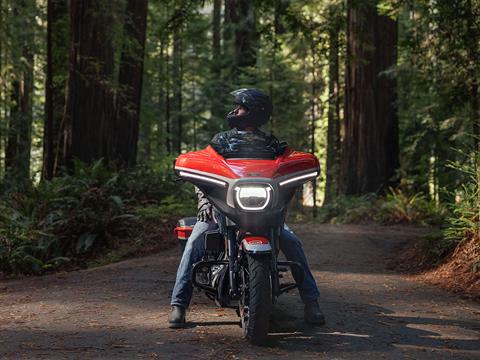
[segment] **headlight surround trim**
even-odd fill
[[[251,211],[258,211],[263,210],[269,206],[272,200],[272,194],[273,188],[268,184],[245,183],[234,188],[235,194],[235,199],[237,204],[242,210]],[[263,198],[264,202],[260,205],[256,206],[249,206],[245,204],[242,198],[246,199],[250,197]],[[242,197],[242,192],[246,193]],[[261,194],[262,190],[265,193]],[[265,195],[263,196],[257,196],[259,195]],[[250,192],[250,195],[247,193]]]

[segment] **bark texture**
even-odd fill
[[[124,41],[120,63],[119,78],[119,92],[117,96],[114,153],[115,162],[122,168],[134,166],[136,161],[139,130],[144,58],[145,43],[147,16],[148,0],[128,0],[125,14],[124,31],[123,29]]]
[[[103,158],[107,164],[112,161],[114,112],[112,79],[114,63],[112,41],[112,5],[110,1],[104,0],[71,0],[70,9],[71,43],[67,102],[65,115],[64,148],[64,160],[68,169],[73,170],[73,160],[77,159],[87,163]]]
[[[339,157],[340,145],[340,114],[339,91],[339,36],[340,26],[333,26],[329,31],[329,89],[328,112],[327,147],[326,170],[326,179],[324,204],[328,204],[338,194],[338,176],[340,161]]]
[[[172,132],[173,144],[174,148],[177,153],[181,153],[183,130],[183,116],[182,112],[183,98],[182,94],[183,82],[183,57],[182,34],[182,30],[180,26],[174,30],[173,39],[172,69],[173,85],[172,91],[173,93],[173,109],[172,128],[169,130]]]
[[[258,37],[256,29],[254,6],[252,2],[248,0],[236,0],[236,9],[233,20],[236,26],[235,29],[235,45],[236,63],[238,67],[256,66],[256,52]]]
[[[69,41],[68,28],[68,0],[48,0],[47,5],[47,63],[46,70],[45,105],[46,115],[44,127],[43,152],[43,161],[42,178],[47,179],[52,179],[59,170],[62,165],[62,157],[63,131],[62,127],[65,108],[65,94],[66,80],[68,76],[68,45]]]
[[[211,109],[212,121],[209,122],[208,130],[213,133],[221,130],[220,124],[223,124],[225,113],[224,115],[223,107],[226,89],[223,88],[222,73],[223,62],[221,55],[221,0],[214,0],[213,6],[212,29],[212,50],[211,73],[212,77],[211,84],[209,87],[209,94],[211,105]]]
[[[389,186],[399,164],[398,121],[395,105],[396,99],[396,81],[383,73],[396,63],[397,23],[388,17],[379,15],[374,5],[349,1],[347,19],[347,63],[346,74],[345,134],[342,163],[341,192],[347,195],[362,194],[372,192],[382,192]]]
[[[256,51],[258,39],[256,28],[254,5],[251,1],[245,0],[225,0],[225,15],[224,38],[224,57],[233,56],[235,65],[232,70],[232,76],[237,77],[239,72],[239,68],[251,66],[255,66],[256,62]]]

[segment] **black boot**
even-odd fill
[[[186,309],[180,306],[176,305],[172,305],[172,307],[168,320],[170,329],[171,328],[181,328],[185,327],[186,321]]]
[[[317,300],[312,301],[305,304],[304,313],[304,321],[307,323],[317,325],[324,325],[325,323],[325,318],[321,310]]]

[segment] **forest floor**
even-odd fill
[[[202,294],[195,294],[188,317],[189,326],[182,330],[169,329],[167,325],[170,295],[179,258],[179,250],[175,248],[162,253],[87,270],[0,282],[0,359],[130,359],[137,358],[182,359],[280,359],[284,358],[309,359],[319,358],[334,359],[480,359],[480,304],[419,282],[387,268],[387,264],[405,242],[417,240],[428,229],[402,226],[350,225],[298,225],[292,227],[301,238],[321,292],[321,305],[326,315],[327,324],[321,328],[303,324],[303,308],[296,290],[281,296],[273,312],[268,347],[250,346],[244,339],[234,310],[217,308]]]

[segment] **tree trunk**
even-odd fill
[[[22,51],[23,57],[28,65],[24,71],[20,89],[20,111],[21,121],[19,122],[18,153],[19,160],[18,165],[19,175],[20,173],[22,179],[29,180],[30,171],[31,139],[33,115],[33,78],[34,58],[32,46],[33,46],[33,34],[29,34],[24,44]],[[33,28],[33,20],[30,23],[30,28]]]
[[[221,73],[220,59],[221,57],[221,49],[220,36],[221,0],[214,0],[213,9],[212,34],[212,75],[216,80],[220,79]]]
[[[311,87],[311,103],[310,107],[311,113],[311,131],[310,142],[311,140],[310,149],[310,153],[315,154],[316,152],[315,140],[316,138],[315,134],[316,132],[316,121],[317,115],[316,106],[317,90],[316,77],[315,73],[316,69],[314,67],[312,70],[313,79]],[[313,211],[313,218],[317,218],[317,206],[316,202],[317,198],[316,196],[317,184],[317,179],[315,178],[312,182]],[[315,54],[312,54],[314,58],[315,58]]]
[[[165,121],[166,129],[165,127],[166,135],[166,151],[169,156],[172,152],[173,143],[172,138],[172,129],[171,122],[172,124],[171,113],[171,102],[170,95],[171,91],[170,82],[170,59],[169,52],[168,48],[170,44],[170,38],[171,37],[167,36],[166,48],[165,67],[165,107],[164,105],[165,113],[165,117],[166,123]]]
[[[140,115],[143,73],[146,27],[148,0],[128,0],[126,9],[123,32],[124,36],[124,40],[120,63],[119,78],[119,92],[117,96],[115,136],[114,145],[114,161],[122,168],[134,166],[136,162]]]
[[[212,79],[209,88],[209,96],[211,100],[211,110],[212,118],[209,122],[208,130],[212,132],[216,132],[220,130],[224,119],[223,105],[224,93],[222,89],[222,70],[221,47],[221,0],[214,0],[212,30],[212,51],[211,74]]]
[[[71,0],[70,9],[71,42],[70,55],[70,67],[65,117],[64,146],[64,154],[65,164],[69,170],[73,169],[73,160],[77,159],[89,163],[102,158],[109,165],[112,158],[114,115],[112,81],[114,61],[113,57],[112,34],[112,5],[110,1],[88,0]]]
[[[3,82],[0,82],[0,154],[3,154],[4,129],[4,121],[7,117],[7,113],[2,111],[6,110],[4,106],[4,101],[5,91]],[[0,0],[0,34],[5,33],[4,27],[3,4],[4,6],[3,0]],[[0,70],[3,69],[4,51],[4,40],[2,36],[0,36]],[[3,177],[3,169],[1,161],[1,155],[0,157],[0,179],[4,178]]]
[[[233,22],[235,23],[235,43],[236,65],[241,68],[244,67],[255,66],[256,62],[257,35],[256,30],[255,16],[253,4],[250,0],[236,0],[236,8],[234,14]]]
[[[182,96],[183,76],[183,72],[182,68],[183,64],[182,57],[182,31],[180,27],[174,30],[173,39],[173,49],[172,68],[173,83],[174,117],[174,145],[177,152],[180,153],[182,144],[183,117],[182,112]]]
[[[5,159],[6,174],[7,178],[23,181],[28,181],[29,177],[31,142],[31,134],[33,114],[32,109],[34,56],[33,53],[33,39],[34,23],[35,19],[30,15],[32,11],[29,7],[34,6],[31,2],[23,0],[14,3],[13,10],[14,16],[21,16],[25,31],[22,35],[15,39],[15,43],[13,51],[14,55],[20,57],[24,60],[16,59],[15,64],[21,63],[16,70],[19,79],[13,82],[12,101],[13,105],[10,111],[10,121],[9,125]]]
[[[164,104],[165,92],[165,40],[161,33],[160,36],[160,43],[159,66],[159,73],[158,92],[158,96],[159,100],[158,102],[159,112],[158,110],[159,115],[157,121],[157,127],[155,137],[156,140],[155,147],[156,152],[159,153],[163,152],[163,146],[164,144],[162,136],[162,130],[164,126],[165,122]]]
[[[233,21],[236,17],[235,13],[236,1],[238,0],[224,0],[224,11],[223,34],[223,58],[226,64],[231,64],[234,60],[234,54],[233,33],[233,29],[234,25]],[[228,68],[231,72],[231,67],[226,66],[226,71]],[[230,75],[230,72],[227,74]]]
[[[329,31],[329,80],[328,115],[327,144],[326,173],[325,195],[324,204],[330,203],[335,197],[338,191],[338,186],[337,182],[338,178],[339,160],[339,142],[340,138],[339,109],[339,36],[340,26],[332,26]]]
[[[7,133],[7,138],[5,150],[5,174],[8,179],[14,177],[17,172],[18,146],[18,139],[20,115],[20,100],[19,102],[20,94],[20,81],[14,81],[12,85],[11,95],[11,99],[12,105],[10,109],[10,113],[8,126]]]
[[[344,147],[342,157],[342,168],[341,189],[342,193],[347,195],[362,194],[372,192],[383,192],[388,186],[392,185],[392,179],[399,164],[398,121],[396,111],[394,107],[396,99],[396,81],[381,73],[396,64],[397,23],[388,17],[379,15],[374,5],[363,4],[349,2],[347,18],[347,67],[346,71],[345,136]]]
[[[43,158],[42,179],[52,179],[55,174],[61,166],[62,155],[61,152],[61,146],[63,143],[63,134],[62,123],[65,107],[65,89],[68,72],[68,5],[67,0],[48,0],[47,5],[47,58],[46,75],[45,98],[45,107],[46,115],[44,127],[43,150]]]
[[[245,0],[225,0],[224,42],[224,58],[228,60],[232,59],[234,64],[226,74],[231,79],[238,79],[242,67],[255,66],[256,62],[257,35],[254,9],[252,1]]]

